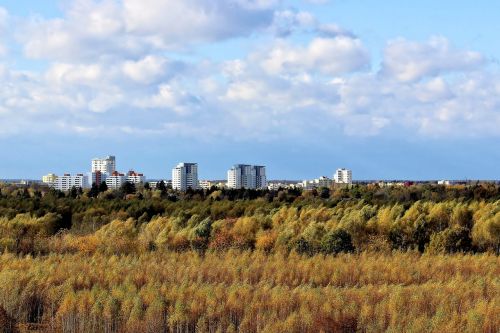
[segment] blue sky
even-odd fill
[[[332,175],[337,167],[351,167],[355,179],[499,179],[500,143],[500,76],[498,70],[500,50],[495,34],[500,28],[500,23],[494,15],[500,11],[500,3],[482,0],[467,4],[448,1],[417,1],[403,6],[399,1],[209,0],[77,0],[52,1],[4,0],[0,5],[0,146],[4,154],[0,167],[0,178],[39,178],[45,173],[83,172],[90,169],[90,158],[115,154],[119,170],[137,169],[151,178],[169,178],[171,168],[179,161],[199,162],[201,178],[222,179],[230,165],[237,163],[267,164],[269,179],[302,179]]]

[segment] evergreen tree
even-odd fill
[[[167,188],[166,189],[165,183],[162,179],[161,181],[157,183],[156,189],[162,192],[166,192]]]
[[[106,192],[108,190],[108,186],[107,186],[106,182],[103,181],[99,186],[99,193]]]
[[[95,182],[91,184],[93,185],[92,186],[89,192],[88,191],[88,196],[92,198],[94,198],[98,196],[99,192],[99,188]]]
[[[136,190],[135,184],[127,181],[121,186],[120,190],[124,195],[131,194],[135,194]]]
[[[71,198],[77,198],[78,196],[78,190],[74,185],[69,192],[68,195]]]

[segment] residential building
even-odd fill
[[[234,189],[262,189],[267,188],[266,170],[264,166],[255,166],[243,164],[236,164],[227,172],[228,178],[227,187]]]
[[[126,176],[122,173],[116,172],[118,171],[113,171],[110,176],[107,177],[105,181],[108,188],[109,189],[113,189],[115,190],[120,188],[127,180]]]
[[[172,187],[172,181],[170,180],[160,180],[158,181],[151,181],[150,180],[149,185],[151,189],[156,189],[158,185],[161,181],[163,181],[166,188]]]
[[[89,176],[90,183],[93,184],[99,185],[103,182],[105,182],[107,178],[110,174],[106,173],[102,173],[100,170],[96,170],[96,171],[90,173]]]
[[[265,166],[253,166],[255,177],[255,188],[258,189],[263,189],[267,188],[266,170]]]
[[[179,190],[181,191],[185,191],[190,188],[193,189],[199,189],[198,178],[198,165],[195,163],[179,163],[172,171],[172,185],[173,189]]]
[[[294,181],[281,180],[283,181],[276,181],[268,182],[268,186],[266,187],[270,190],[274,190],[275,191],[281,189],[302,189],[303,187],[303,183],[301,182],[298,183]]]
[[[332,186],[334,181],[325,176],[321,176],[320,178],[312,180],[306,180],[302,182],[302,188],[305,190],[310,190],[314,189],[323,188],[323,187],[328,188]]]
[[[79,174],[72,176],[69,174],[65,174],[62,176],[58,176],[55,182],[52,183],[51,186],[56,189],[62,191],[70,191],[73,187],[80,188],[84,189],[89,187],[88,180],[88,176],[81,174]]]
[[[130,183],[137,184],[144,184],[146,180],[146,177],[141,173],[136,173],[135,171],[131,170],[127,173],[126,181]]]
[[[200,180],[199,183],[199,188],[206,190],[208,190],[213,186],[216,184],[211,181],[207,180]]]
[[[289,186],[291,185],[278,182],[279,183],[268,183],[268,187],[267,185],[268,190],[272,191],[276,191],[280,189],[285,189],[291,187]]]
[[[222,189],[227,188],[227,181],[223,180],[219,181],[220,180],[215,180],[211,182],[214,187],[218,189]]]
[[[99,171],[103,174],[111,175],[112,173],[116,171],[116,161],[115,156],[108,156],[104,158],[94,158],[92,161],[92,168],[91,172],[95,172]]]
[[[58,176],[52,173],[49,173],[49,174],[42,177],[42,182],[47,184],[51,184],[56,182],[58,177]]]
[[[131,170],[126,174],[120,173],[115,171],[109,176],[105,180],[107,185],[109,189],[113,189],[115,190],[121,188],[126,182],[131,183],[136,185],[139,184],[144,184],[146,180],[145,176],[141,173],[138,173],[132,170]]]
[[[337,169],[335,173],[333,178],[334,178],[335,183],[346,184],[352,184],[352,171],[348,169],[343,168],[341,169]]]
[[[235,164],[227,173],[228,180],[227,184],[228,188],[235,189],[239,189],[244,188],[251,189],[255,188],[255,179],[254,181],[255,176],[253,173],[253,169],[251,165],[239,164]]]

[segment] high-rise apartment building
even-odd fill
[[[228,188],[237,189],[245,188],[250,189],[255,188],[255,183],[254,178],[255,176],[253,172],[254,171],[251,165],[240,164],[236,164],[227,172],[228,182],[227,184]]]
[[[198,189],[198,165],[195,163],[179,163],[172,171],[172,185],[173,189],[179,190],[181,191],[185,191],[190,188],[193,189]]]
[[[104,158],[94,158],[92,161],[92,173],[94,173],[98,171],[102,174],[105,174],[110,175],[114,172],[116,171],[116,161],[115,156],[108,156]]]
[[[146,178],[143,173],[138,173],[132,170],[130,170],[127,174],[126,181],[127,179],[127,182],[135,184],[143,184],[146,182]]]
[[[227,184],[228,188],[237,189],[263,189],[267,187],[267,182],[265,168],[264,166],[255,166],[243,164],[238,164],[229,169],[227,174],[228,178],[228,182]]]
[[[115,190],[120,188],[126,181],[126,176],[122,173],[120,173],[116,171],[113,172],[113,173],[108,176],[105,180],[108,189],[112,189]]]
[[[55,182],[52,183],[51,186],[56,189],[62,191],[70,191],[73,187],[80,188],[84,189],[89,187],[88,176],[81,174],[79,174],[72,176],[69,174],[65,174],[62,176],[58,176]]]
[[[335,183],[346,184],[352,184],[352,171],[348,169],[343,168],[341,169],[337,169],[334,175],[334,179]]]
[[[106,181],[107,177],[112,174],[102,173],[101,171],[97,170],[97,171],[89,173],[89,179],[91,183],[91,184],[95,184],[98,185]]]
[[[131,183],[136,185],[145,183],[146,178],[143,173],[138,173],[132,170],[131,170],[126,174],[120,173],[116,171],[109,176],[105,179],[106,184],[109,189],[118,189],[125,184],[125,182]]]
[[[255,188],[258,189],[263,189],[267,188],[266,170],[265,166],[253,166],[255,177]]]

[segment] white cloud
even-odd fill
[[[277,75],[270,71],[263,71],[260,62],[255,62],[253,56],[246,59],[238,59],[210,65],[200,64],[179,76],[155,79],[155,71],[147,69],[164,63],[163,58],[106,64],[54,64],[42,75],[13,71],[4,66],[0,71],[3,88],[0,92],[0,123],[9,124],[9,129],[1,129],[2,135],[12,135],[32,125],[38,131],[75,131],[81,135],[109,135],[109,133],[133,135],[163,135],[199,133],[203,127],[204,138],[237,137],[241,140],[256,139],[263,141],[275,140],[289,136],[306,140],[312,136],[326,136],[330,133],[343,133],[349,136],[365,136],[388,135],[399,137],[409,135],[439,137],[497,136],[500,123],[500,74],[482,71],[466,72],[458,77],[436,76],[426,80],[402,82],[368,71],[356,72],[319,79],[306,73],[291,75]],[[320,71],[305,61],[301,68],[305,70]],[[98,130],[103,123],[109,124],[109,131]],[[301,47],[288,44],[293,51]]]
[[[183,44],[195,41],[212,41],[239,36],[245,36],[257,29],[271,23],[275,1],[260,1],[206,0],[186,0],[182,1],[172,0],[124,0],[124,18],[129,32],[145,35],[156,36],[165,46]]]
[[[356,37],[352,32],[343,28],[336,24],[332,23],[329,23],[325,24],[318,24],[316,30],[321,34],[328,37],[343,36],[354,38]]]
[[[442,37],[432,37],[427,42],[423,43],[400,39],[394,40],[389,42],[384,52],[384,57],[382,71],[385,76],[392,77],[402,82],[411,81],[416,81],[428,76],[435,76],[443,73],[457,71],[466,71],[476,69],[485,62],[484,57],[479,53],[471,51],[463,51],[455,49],[448,40]]]
[[[7,48],[4,41],[5,36],[7,31],[9,18],[9,14],[7,10],[5,8],[1,7],[0,8],[0,56],[4,56],[7,52]]]
[[[261,62],[262,67],[270,74],[290,74],[306,72],[315,72],[327,75],[337,75],[360,70],[367,67],[369,63],[369,55],[359,39],[352,38],[345,36],[338,36],[333,38],[315,38],[305,47],[298,47],[282,41],[276,45],[265,55]]]
[[[298,12],[293,10],[287,9],[285,10],[275,12],[273,22],[271,27],[271,31],[278,36],[285,37],[290,35],[297,30],[311,30],[315,29],[318,24],[317,20],[311,13],[302,11]]]
[[[32,19],[22,31],[18,33],[18,37],[24,45],[25,53],[29,58],[41,58],[53,60],[75,61],[81,59],[95,59],[119,51],[125,54],[136,54],[145,49],[144,42],[139,40],[134,36],[126,36],[121,5],[113,0],[96,1],[92,0],[75,0],[69,5],[64,17],[46,20],[39,18]]]
[[[125,98],[120,89],[112,88],[105,91],[98,92],[96,96],[91,99],[88,103],[88,107],[90,111],[98,113],[106,112],[121,105],[122,102],[124,102]]]
[[[150,84],[164,77],[166,73],[168,63],[166,58],[158,56],[150,55],[138,61],[126,61],[123,66],[123,70],[126,75],[133,80],[140,83],[146,84]]]
[[[198,109],[201,103],[199,98],[179,87],[176,87],[169,84],[164,84],[158,87],[158,92],[154,95],[143,98],[134,102],[136,106],[143,108],[148,108],[163,109],[167,108],[180,115],[186,115],[191,114]]]
[[[81,84],[94,85],[102,80],[104,69],[98,64],[94,64],[86,65],[82,64],[78,65],[63,63],[54,63],[48,70],[46,74],[47,81],[50,82],[60,84]]]
[[[264,29],[272,23],[275,1],[263,0],[258,1],[230,0],[104,0],[74,0],[67,9],[64,17],[51,20],[35,19],[19,34],[19,39],[24,43],[26,55],[31,58],[42,58],[68,61],[78,59],[86,60],[112,56],[146,56],[151,50],[183,49],[194,43],[210,42],[248,35],[260,29]]]
[[[296,139],[327,137],[333,133],[357,136],[392,135],[396,137],[421,136],[500,136],[500,74],[482,64],[487,62],[479,53],[455,49],[446,39],[433,37],[425,44],[401,39],[387,43],[381,72],[370,71],[370,54],[360,39],[350,32],[332,23],[323,24],[308,12],[285,9],[275,0],[76,0],[68,7],[63,18],[46,20],[33,18],[24,32],[25,51],[30,57],[48,59],[47,69],[39,71],[16,71],[0,64],[0,124],[0,135],[13,135],[31,127],[35,133],[65,131],[82,135],[187,135],[202,132],[204,138],[223,138],[270,141],[292,136]],[[232,59],[208,60],[194,48],[179,55],[180,47],[250,35],[260,30],[267,37],[255,39],[257,46],[249,44],[250,54]],[[3,13],[0,9],[0,32]],[[275,35],[292,37],[275,39]]]

